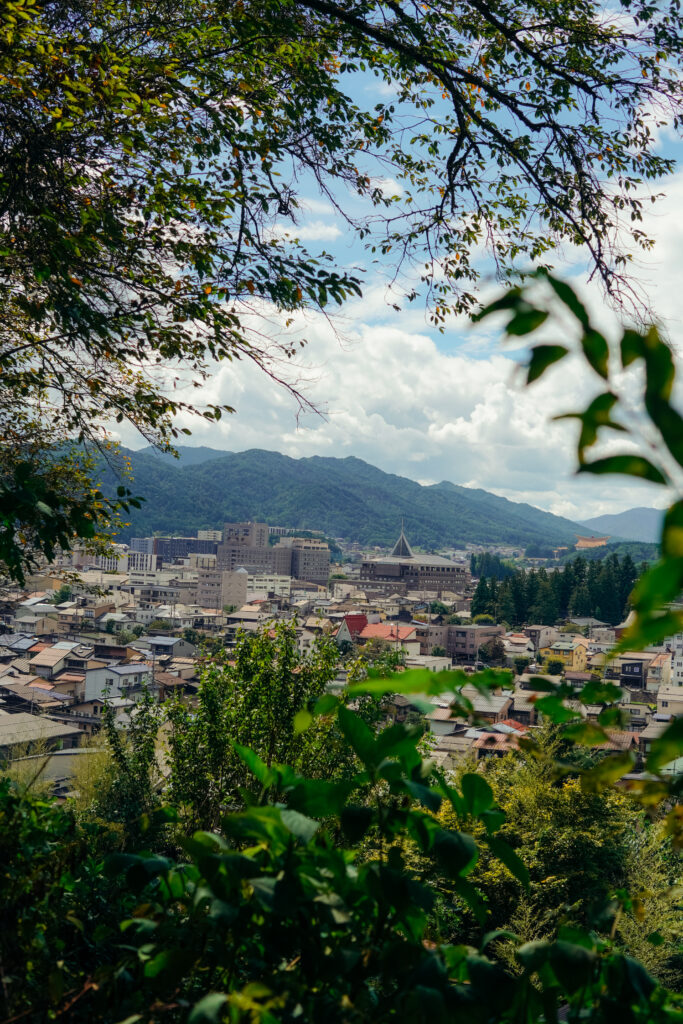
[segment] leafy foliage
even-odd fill
[[[376,0],[355,7],[329,0],[250,0],[226,6],[212,1],[83,0],[78,4],[11,0],[0,14],[0,109],[4,131],[0,153],[0,232],[2,423],[8,428],[24,410],[44,428],[106,450],[106,421],[128,422],[148,440],[167,448],[180,433],[173,416],[182,411],[216,420],[231,407],[214,403],[202,406],[182,398],[179,383],[199,389],[217,360],[251,359],[282,383],[297,343],[286,333],[264,345],[263,318],[342,303],[360,292],[360,273],[302,244],[298,223],[309,189],[321,192],[368,250],[392,266],[396,288],[409,300],[423,294],[439,329],[452,311],[473,310],[480,268],[474,256],[483,245],[504,277],[520,258],[542,261],[560,241],[586,246],[607,291],[618,299],[625,291],[623,235],[646,247],[638,185],[673,170],[673,162],[658,153],[648,117],[679,126],[682,19],[677,4],[629,0],[623,18],[605,18],[599,4],[585,0],[560,0],[549,15],[543,0],[493,10],[480,0],[407,6]],[[15,528],[33,529],[46,556],[75,530],[89,536],[93,509],[54,493],[32,466],[30,476],[3,482],[15,494]],[[350,84],[360,72],[392,95],[366,106]],[[521,334],[547,316],[519,298],[510,331]],[[583,345],[597,371],[604,372],[606,344],[594,330]],[[41,504],[65,518],[60,530],[40,521]],[[563,351],[534,353],[534,376]],[[667,411],[658,415],[669,434],[676,425]],[[397,186],[384,187],[388,169]]]

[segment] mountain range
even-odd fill
[[[395,541],[403,521],[410,543],[429,549],[463,545],[467,543],[552,546],[572,543],[584,527],[526,504],[513,502],[483,490],[467,488],[448,482],[425,486],[401,476],[389,474],[357,458],[314,457],[294,459],[272,451],[256,450],[233,453],[206,448],[179,448],[180,459],[149,449],[125,452],[132,464],[133,492],[146,498],[141,510],[131,509],[130,524],[120,539],[155,533],[193,534],[199,528],[219,528],[224,521],[258,520],[290,528],[321,530],[328,536],[357,541],[364,545],[390,545]],[[110,492],[117,481],[109,471],[104,474],[103,485]]]
[[[585,521],[583,525],[589,529],[595,534],[606,534],[612,537],[642,542],[654,543],[659,541],[664,510],[642,507],[638,507],[616,514],[605,514]]]

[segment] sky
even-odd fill
[[[501,322],[476,327],[464,319],[452,321],[443,336],[431,327],[419,302],[396,311],[380,269],[367,273],[363,297],[347,303],[333,322],[314,312],[298,316],[289,333],[308,339],[297,362],[284,368],[290,379],[297,381],[319,413],[301,412],[295,399],[252,364],[243,361],[218,365],[201,394],[204,401],[231,404],[237,411],[216,424],[181,416],[178,422],[193,432],[183,443],[231,451],[263,448],[298,458],[315,455],[360,458],[384,470],[427,484],[444,480],[485,490],[577,520],[642,505],[664,507],[670,497],[660,488],[624,477],[594,478],[576,475],[576,422],[552,422],[553,416],[584,407],[595,384],[579,361],[565,361],[530,388],[523,387],[519,371],[521,353],[502,343]],[[632,271],[664,326],[675,350],[679,348],[683,318],[683,170],[659,185],[666,198],[648,209],[645,227],[657,239],[654,251],[640,256]],[[358,258],[358,246],[334,208],[310,191],[296,233],[311,246],[320,243],[347,264]],[[579,288],[598,324],[613,337],[619,322],[595,284],[588,284],[580,253],[570,252],[554,256],[557,272]],[[124,430],[120,439],[131,448],[143,447],[143,442]],[[663,137],[662,144],[670,154],[680,153],[681,145]],[[563,325],[557,324],[552,340],[562,341]]]

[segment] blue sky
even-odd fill
[[[331,204],[307,188],[296,234],[312,248],[326,248],[343,265],[366,264],[364,296],[348,303],[332,323],[315,312],[297,317],[289,335],[305,337],[308,342],[297,364],[283,368],[322,413],[301,415],[295,400],[252,365],[242,362],[219,365],[204,391],[205,399],[233,404],[237,413],[217,424],[182,417],[180,423],[193,431],[186,443],[234,451],[260,447],[293,456],[357,456],[385,470],[428,483],[444,480],[484,489],[576,519],[641,505],[664,505],[667,496],[660,489],[625,478],[604,480],[575,476],[575,424],[550,422],[553,415],[584,406],[592,384],[580,363],[564,364],[530,389],[523,388],[516,369],[520,354],[501,345],[499,325],[474,328],[465,318],[452,321],[444,335],[432,328],[419,301],[394,311],[385,267],[369,265],[362,248]],[[683,170],[660,183],[666,199],[648,209],[646,227],[658,241],[652,252],[638,257],[632,272],[665,325],[674,348],[678,349],[683,311]],[[588,284],[581,252],[556,253],[556,270],[576,282],[602,328],[613,333],[618,322],[595,284]],[[681,144],[663,134],[659,146],[669,154],[680,155]],[[143,444],[125,430],[120,438],[133,448]],[[390,191],[397,186],[388,178],[384,186]]]

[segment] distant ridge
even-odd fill
[[[641,542],[654,543],[659,541],[664,511],[652,508],[638,507],[616,514],[606,514],[584,521],[583,526],[594,533],[608,534],[614,539],[619,538]]]
[[[148,450],[129,452],[134,476],[133,492],[146,498],[141,510],[130,510],[130,525],[121,539],[155,532],[189,534],[200,528],[219,527],[224,521],[254,519],[296,529],[318,529],[333,537],[339,537],[366,545],[394,545],[403,519],[409,544],[431,549],[475,543],[520,546],[573,544],[583,527],[526,504],[516,503],[482,490],[470,489],[447,482],[428,486],[382,471],[357,458],[315,457],[295,459],[274,452],[257,449],[239,453],[182,447],[179,460]],[[104,486],[114,487],[114,479],[105,473]]]

